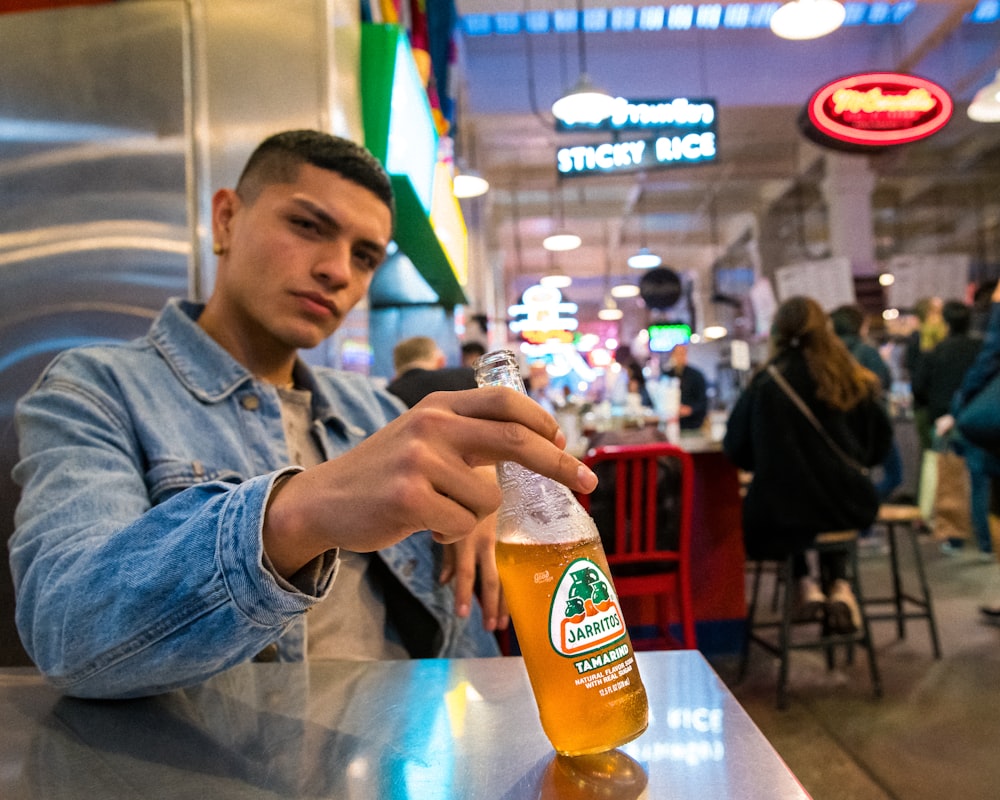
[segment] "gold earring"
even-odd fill
[[[217,242],[213,242],[213,253],[216,255],[221,255],[226,251],[221,244]]]

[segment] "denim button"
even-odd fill
[[[240,403],[243,408],[250,411],[253,411],[258,409],[260,405],[260,400],[256,395],[250,394],[241,398]]]

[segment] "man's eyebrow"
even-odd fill
[[[298,197],[293,197],[292,202],[314,215],[323,225],[340,230],[340,225],[338,221],[320,206],[311,201],[306,198]],[[386,252],[386,247],[377,241],[373,240],[365,239],[358,243],[372,251],[380,260],[385,258]]]
[[[316,217],[319,221],[325,225],[336,227],[340,227],[338,222],[327,212],[320,206],[305,198],[297,197],[293,197],[292,202],[302,207]]]

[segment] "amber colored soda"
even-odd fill
[[[565,755],[583,755],[611,750],[639,736],[648,726],[647,699],[611,580],[608,565],[598,537],[586,540],[551,544],[497,542],[496,553],[501,581],[538,708],[542,726],[556,751]],[[587,631],[589,638],[576,636],[573,631]],[[598,620],[588,627],[587,619]]]

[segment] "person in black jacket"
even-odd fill
[[[931,424],[949,412],[953,397],[982,345],[982,340],[970,333],[972,314],[971,309],[964,301],[950,300],[944,304],[942,313],[948,329],[948,335],[932,349],[919,363],[912,381],[912,389],[915,401],[927,407]]]
[[[891,389],[892,380],[891,371],[878,350],[864,339],[865,320],[863,311],[856,305],[851,304],[840,306],[829,314],[835,332],[848,349],[852,356],[864,367],[870,370],[878,377],[885,402]],[[887,502],[903,481],[903,464],[900,451],[894,437],[887,459],[882,465],[882,475],[876,484],[881,502]],[[861,535],[870,535],[870,530]]]
[[[703,372],[688,364],[688,347],[684,344],[678,344],[671,351],[669,364],[663,375],[667,377],[678,378],[680,382],[680,394],[679,425],[682,430],[696,430],[702,426],[708,409],[707,383]]]
[[[825,614],[830,628],[848,633],[860,624],[859,608],[847,579],[847,562],[842,556],[826,555],[821,566],[827,585],[821,586],[809,573],[805,554],[820,532],[867,528],[876,519],[879,497],[864,468],[883,462],[891,444],[892,427],[881,400],[878,377],[857,362],[834,333],[824,310],[811,298],[798,296],[787,299],[777,310],[772,326],[769,361],[756,373],[730,413],[723,450],[738,467],[753,474],[743,505],[744,540],[749,558],[782,558],[794,553],[800,615],[811,618]],[[816,428],[781,385],[779,377],[800,397],[834,445]]]
[[[970,334],[972,314],[969,306],[960,300],[948,300],[943,307],[942,314],[948,329],[948,335],[940,342],[920,361],[912,383],[914,401],[926,407],[932,430],[932,445],[937,449],[953,448],[954,442],[944,435],[944,426],[954,398],[966,373],[974,362],[982,344],[982,339]],[[965,540],[960,537],[950,537],[940,545],[943,553],[951,555],[964,550]],[[991,549],[988,530],[976,531],[980,552],[990,553]],[[966,463],[970,471],[979,465]]]
[[[991,562],[995,560],[989,517],[1000,509],[1000,454],[989,452],[958,435],[957,439],[959,451],[965,459],[970,479],[970,514],[973,532],[983,560]],[[991,309],[981,346],[975,359],[965,373],[961,383],[952,398],[950,413],[938,418],[936,428],[941,437],[952,434],[956,414],[1000,372],[1000,283],[994,283],[991,296]],[[992,606],[983,606],[981,610],[987,620],[1000,625],[1000,604]],[[1000,425],[1000,408],[996,415]]]
[[[408,407],[412,407],[427,395],[435,391],[451,391],[477,388],[473,367],[446,367],[446,357],[433,338],[426,336],[416,336],[401,340],[393,349],[395,376],[386,389],[401,399]]]

